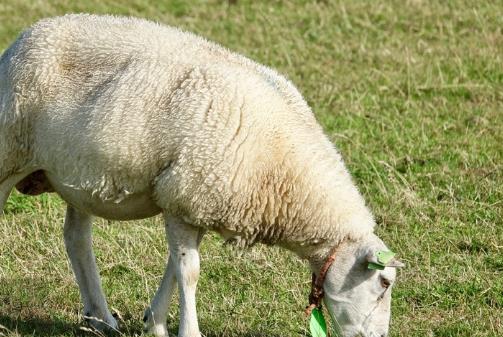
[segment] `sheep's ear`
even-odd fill
[[[395,258],[393,258],[386,266],[386,267],[399,268],[404,268],[405,266],[405,264],[399,260]]]
[[[367,256],[368,269],[377,270],[383,270],[387,267],[400,268],[406,266],[402,262],[395,258],[395,253],[391,251],[386,251],[382,250],[374,253],[369,253]]]

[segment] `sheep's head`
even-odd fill
[[[395,280],[396,268],[404,266],[401,262],[393,258],[385,262],[386,267],[378,266],[383,264],[379,257],[385,252],[389,251],[385,244],[378,238],[373,235],[365,240],[344,242],[337,248],[334,262],[327,273],[324,285],[324,302],[332,318],[332,322],[340,336],[347,337],[378,337],[387,336],[390,319],[391,291]],[[376,267],[381,269],[371,269]]]

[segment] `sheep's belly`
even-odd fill
[[[126,196],[120,200],[105,201],[96,196],[92,192],[73,188],[62,184],[48,176],[50,182],[55,191],[69,204],[81,211],[110,220],[131,220],[147,218],[159,214],[162,210],[158,207],[153,199],[151,190],[139,193],[133,193]]]

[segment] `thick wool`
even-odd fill
[[[331,247],[346,239],[359,239],[373,232],[374,221],[345,167],[342,158],[327,138],[301,95],[289,81],[274,71],[195,35],[139,19],[86,15],[69,15],[41,21],[22,33],[17,40],[3,55],[0,62],[0,183],[16,172],[44,171],[55,190],[68,202],[86,212],[110,218],[140,218],[163,212],[182,218],[188,223],[217,231],[227,239],[246,246],[255,243],[279,244],[303,254],[303,247],[325,243]],[[135,208],[132,200],[142,200],[147,207]]]

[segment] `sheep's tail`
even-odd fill
[[[25,157],[24,154],[26,146],[20,146],[19,139],[22,134],[23,119],[16,115],[17,112],[15,108],[16,103],[11,92],[9,81],[6,80],[6,66],[4,54],[0,59],[0,214],[1,216],[10,193],[17,183],[23,179],[29,172],[24,172],[24,161],[20,160]]]
[[[9,128],[7,124],[7,115],[9,112],[6,106],[6,90],[4,74],[3,68],[3,62],[0,62],[0,216],[2,213],[6,202],[12,188],[11,185],[9,174],[11,163],[9,163],[9,159],[11,150],[9,148],[10,143],[7,138],[9,137]]]
[[[0,216],[3,211],[11,190],[24,178],[31,173],[29,166],[25,164],[26,161],[22,151],[17,150],[18,142],[13,137],[12,132],[9,132],[11,128],[0,125]],[[2,113],[0,110],[0,117]]]
[[[16,47],[16,42],[0,56],[0,214],[2,213],[10,193],[17,183],[30,173],[26,166],[29,160],[28,151],[29,147],[26,138],[29,134],[27,131],[27,118],[21,114],[20,107],[15,94],[12,89],[12,83],[9,77],[10,61],[12,53]]]
[[[6,97],[5,89],[5,64],[5,53],[0,58],[0,215],[2,214],[5,204],[10,193],[8,189],[7,175],[5,162],[7,155],[6,150],[7,152],[6,144],[5,146],[7,133],[5,129],[5,115],[7,112],[5,108],[5,95]]]

